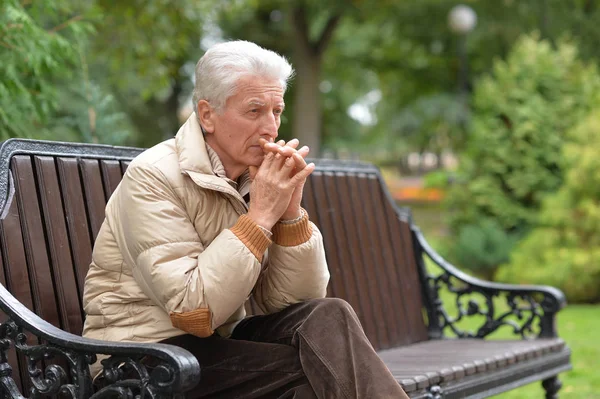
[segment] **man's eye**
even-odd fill
[[[275,109],[274,112],[275,115],[281,115],[283,111],[282,109]]]
[[[250,113],[251,112],[253,113],[257,113],[260,111],[257,109],[251,109]]]

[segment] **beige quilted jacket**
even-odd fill
[[[243,304],[252,293],[265,313],[275,312],[300,301],[325,296],[329,276],[320,231],[306,217],[293,225],[276,224],[272,241],[246,216],[247,206],[243,198],[249,191],[250,183],[246,175],[241,177],[238,184],[226,178],[223,167],[215,153],[205,143],[197,119],[192,115],[174,138],[147,150],[132,161],[121,182],[107,204],[105,220],[98,234],[89,271],[86,280],[83,300],[86,317],[83,335],[90,338],[118,341],[154,342],[185,333],[206,337],[216,332],[227,337],[245,314]]]

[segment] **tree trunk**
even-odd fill
[[[318,157],[320,154],[322,119],[321,101],[319,88],[321,56],[313,54],[311,50],[302,44],[300,39],[296,39],[296,48],[294,65],[296,72],[296,76],[293,83],[295,85],[294,106],[294,115],[292,127],[292,136],[299,139],[302,145],[310,146],[310,157]]]
[[[295,83],[294,114],[292,129],[292,135],[300,140],[303,145],[307,145],[311,149],[310,156],[315,157],[320,156],[321,146],[322,112],[320,99],[321,97],[319,88],[321,63],[323,55],[341,18],[341,14],[334,14],[329,17],[320,35],[314,40],[310,39],[306,6],[303,2],[299,2],[293,9],[291,15],[294,34],[294,57],[296,73]]]

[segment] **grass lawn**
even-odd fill
[[[569,305],[559,312],[557,321],[559,336],[564,339],[572,351],[572,360],[573,370],[560,375],[563,386],[560,392],[560,397],[567,399],[600,399],[600,305]],[[501,399],[515,399],[544,398],[544,392],[539,382],[495,396]],[[457,324],[462,330],[476,331],[483,321],[483,316],[474,316]],[[456,316],[455,296],[447,292],[443,292],[442,299],[450,316]],[[501,328],[490,336],[491,339],[512,339],[516,337],[509,328]],[[508,311],[508,306],[499,300],[494,303],[498,312]],[[472,296],[479,304],[484,303],[478,297]],[[431,272],[435,269],[430,264]]]
[[[569,305],[558,314],[558,328],[559,336],[566,341],[572,352],[572,360],[573,370],[560,375],[563,386],[560,392],[560,398],[569,399],[600,399],[600,305]],[[444,222],[439,209],[434,206],[429,205],[425,206],[411,206],[415,221],[435,249],[435,242],[439,240],[444,233]],[[496,396],[501,399],[515,399],[544,398],[544,392],[539,382]],[[446,292],[442,296],[449,312],[454,316],[456,307],[452,304],[454,297]],[[481,319],[462,321],[459,326],[465,329],[472,330],[481,324]],[[493,334],[491,338],[504,339],[514,337],[508,329],[501,330]],[[507,309],[506,305],[497,303],[498,309]]]
[[[572,360],[573,370],[560,375],[563,386],[560,392],[560,398],[587,399],[600,399],[600,340],[600,306],[586,305],[569,305],[558,314],[558,328],[559,336],[566,341],[572,352]],[[544,392],[540,383],[535,383],[495,396],[501,399],[515,399],[544,398]],[[506,328],[490,336],[493,339],[509,339],[515,337]],[[467,321],[460,323],[461,327],[467,327],[480,324]],[[450,295],[443,295],[450,300]]]
[[[566,399],[600,399],[600,305],[569,305],[560,312],[558,318],[558,328],[559,336],[564,339],[572,350],[572,357],[573,371],[561,374],[563,385],[559,396]],[[543,390],[538,382],[497,396],[502,399],[543,398]]]

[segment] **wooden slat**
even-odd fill
[[[341,211],[344,216],[344,227],[342,233],[347,243],[346,250],[348,254],[349,262],[346,267],[351,270],[358,293],[358,305],[352,305],[359,316],[364,329],[371,342],[375,344],[377,341],[376,318],[374,306],[373,302],[369,300],[368,274],[365,268],[360,249],[361,244],[357,226],[355,213],[357,210],[351,199],[352,193],[350,181],[357,178],[355,175],[347,175],[343,176],[339,176],[336,182],[337,189],[341,206]]]
[[[387,292],[382,292],[381,281],[382,278],[380,268],[383,267],[379,252],[379,246],[375,238],[378,221],[373,220],[373,216],[368,189],[368,181],[369,177],[366,175],[360,175],[352,181],[351,187],[354,187],[353,197],[355,212],[355,216],[357,220],[358,232],[360,236],[361,250],[364,261],[362,265],[368,275],[367,280],[370,295],[362,300],[372,301],[375,312],[375,318],[379,339],[379,344],[378,349],[389,348],[389,335],[388,331],[389,321],[386,315],[392,310],[391,303]]]
[[[30,156],[14,156],[12,164],[12,168],[15,179],[15,192],[22,224],[22,233],[33,299],[34,310],[39,316],[57,327],[64,329],[69,320],[78,319],[75,323],[81,325],[81,319],[76,290],[72,290],[76,298],[63,298],[59,286],[64,281],[63,287],[67,289],[74,289],[74,279],[69,280],[69,275],[61,276],[61,270],[53,270],[48,249],[57,242],[50,240],[50,235],[44,227],[48,227],[44,212],[57,212],[62,216],[62,206],[52,158],[49,159],[50,165],[46,163],[44,173],[35,169]],[[39,365],[43,368],[52,363],[59,364],[66,370],[67,365],[64,359],[43,359]],[[45,201],[46,196],[58,195],[59,200],[55,209]],[[71,274],[69,250],[68,244],[63,236],[61,245],[66,245],[68,264]],[[40,342],[36,337],[30,334],[28,340],[33,343]],[[60,310],[67,312],[74,310],[74,314],[68,316]],[[55,173],[53,182],[48,166]],[[45,179],[40,179],[43,173]],[[62,280],[57,281],[56,277]]]
[[[119,161],[111,160],[101,160],[100,162],[104,187],[106,202],[108,200],[114,191],[121,181],[122,175],[121,165]]]
[[[363,301],[369,301],[372,305],[378,338],[376,349],[385,347],[387,343],[387,336],[386,327],[387,321],[385,313],[388,309],[384,309],[384,303],[382,302],[376,277],[373,272],[373,258],[371,252],[371,248],[368,247],[369,237],[367,216],[363,197],[366,193],[361,192],[361,188],[359,184],[359,180],[367,177],[360,173],[357,178],[350,179],[350,200],[354,210],[356,230],[358,238],[357,243],[362,262],[361,268],[365,269],[368,290],[368,294],[363,297]]]
[[[61,326],[58,308],[56,301],[54,281],[50,266],[41,214],[38,199],[38,194],[31,160],[30,156],[14,156],[13,161],[13,172],[15,177],[16,193],[22,224],[23,238],[31,286],[32,297],[35,311],[42,318],[57,327]]]
[[[15,197],[9,207],[8,213],[4,219],[0,221],[1,231],[1,242],[4,261],[6,265],[5,271],[6,287],[16,299],[30,310],[35,311],[33,304],[26,258],[21,227],[21,222],[18,210],[17,201]],[[28,377],[27,362],[22,354],[17,355],[14,351],[13,357],[11,363],[13,370],[13,378],[21,384],[20,388],[25,392],[29,389],[30,385]],[[28,342],[35,344],[38,339],[27,333]]]
[[[315,193],[315,188],[318,184],[321,175],[318,171],[309,176],[305,184],[302,206],[306,209],[312,222],[318,227],[323,235],[322,224],[323,226],[323,213],[321,208],[317,204],[317,199]],[[333,285],[331,279],[327,287],[327,297],[334,297]],[[326,253],[326,257],[329,265],[329,254]]]
[[[409,253],[413,252],[409,247],[407,252],[407,247],[411,244],[410,235],[403,234],[403,227],[394,210],[390,207],[385,208],[388,219],[389,235],[396,250],[394,253],[396,260],[398,275],[398,282],[404,297],[412,291],[412,286],[414,283],[410,278],[410,268],[415,267],[416,263],[410,259]],[[427,339],[427,334],[421,335],[418,325],[416,325],[414,313],[422,311],[415,306],[405,299],[404,304],[406,319],[406,326],[409,333],[403,343],[407,344]],[[420,301],[420,290],[418,291],[419,298],[414,299]],[[409,239],[408,243],[403,242]]]
[[[84,198],[84,193],[79,172],[78,163],[77,159],[73,158],[58,158],[57,163],[59,178],[66,217],[66,221],[69,241],[72,251],[72,256],[76,278],[79,297],[82,298],[85,278],[91,261],[92,253],[92,242]]]
[[[15,177],[15,191],[22,223],[22,233],[35,312],[42,318],[57,327],[65,329],[63,322],[70,318],[61,311],[61,304],[66,311],[70,311],[75,304],[75,314],[70,316],[72,320],[80,316],[79,305],[71,298],[63,298],[55,277],[61,272],[54,273],[49,256],[48,249],[52,244],[45,228],[43,211],[50,211],[44,202],[44,195],[60,195],[56,180],[53,188],[47,172],[45,176],[49,179],[41,181],[33,166],[31,156],[14,156],[12,169]],[[61,359],[54,360],[46,359],[41,361],[42,370],[48,364],[57,363],[66,368],[66,363]],[[29,335],[29,342],[40,342],[35,336]],[[69,276],[64,276],[67,287],[74,284],[74,280],[69,284]],[[76,293],[74,300],[78,300]],[[60,209],[60,200],[57,205]],[[22,375],[22,380],[27,378]],[[53,163],[49,167],[54,168]],[[77,322],[81,325],[81,319]],[[42,194],[43,190],[47,194]]]
[[[405,296],[399,281],[404,277],[399,272],[400,267],[397,262],[394,256],[395,249],[389,232],[389,222],[386,212],[386,208],[392,208],[380,187],[377,180],[371,179],[369,182],[369,190],[372,200],[371,204],[375,219],[381,221],[377,228],[377,239],[379,243],[379,250],[382,258],[382,262],[386,265],[384,272],[386,285],[382,287],[387,293],[392,305],[389,315],[391,321],[390,325],[396,325],[390,336],[390,343],[392,347],[406,343],[410,336],[408,327],[406,322],[407,318],[406,306],[405,302],[413,299]]]
[[[123,176],[124,175],[130,163],[130,161],[120,161],[121,172]]]
[[[16,384],[18,388],[22,389],[20,374],[19,361],[14,346],[7,351],[7,360],[13,371],[11,375]],[[4,245],[0,243],[0,248],[2,248],[0,251],[0,282],[4,287],[10,291],[6,278],[5,273],[5,265],[4,256],[6,256],[4,249]],[[8,320],[8,316],[2,312],[0,312],[0,323],[3,323]],[[4,231],[0,224],[0,235],[4,236]],[[4,239],[0,238],[0,242],[4,242]]]
[[[340,263],[340,250],[336,244],[336,235],[337,233],[333,227],[332,218],[335,208],[328,197],[328,194],[325,186],[324,175],[317,173],[313,182],[315,201],[318,205],[318,211],[321,230],[323,236],[328,264],[331,277],[331,296],[345,299],[347,297],[342,282],[342,266]]]
[[[383,240],[381,236],[381,230],[385,228],[385,218],[375,208],[381,204],[375,204],[373,199],[374,191],[378,193],[378,186],[371,183],[378,183],[372,175],[367,178],[360,179],[358,183],[359,189],[362,194],[361,198],[363,213],[366,220],[365,226],[367,232],[365,246],[370,249],[370,257],[372,260],[370,266],[372,278],[377,284],[377,294],[385,310],[386,317],[384,331],[386,334],[386,341],[382,342],[382,349],[387,348],[393,345],[391,337],[395,339],[399,335],[398,331],[396,307],[402,307],[402,303],[394,304],[391,299],[390,287],[388,283],[390,279],[390,269],[394,269],[394,263],[387,263],[383,253],[385,249],[383,245]],[[410,300],[408,297],[403,300]]]
[[[354,216],[350,210],[343,205],[346,193],[342,193],[338,183],[339,179],[344,175],[325,175],[323,178],[323,185],[326,190],[327,197],[334,210],[331,214],[331,227],[335,233],[334,238],[334,244],[337,250],[337,255],[341,278],[336,283],[343,286],[343,297],[354,309],[360,318],[364,310],[361,303],[360,289],[358,288],[356,272],[352,266],[352,261],[350,252],[348,249],[350,242],[347,229],[346,221]]]
[[[314,172],[306,181],[304,188],[304,192],[302,200],[302,207],[306,210],[309,215],[310,220],[320,229],[320,222],[317,208],[313,192],[314,192],[314,185],[313,181],[315,180]]]
[[[416,258],[413,245],[414,245],[412,234],[409,223],[399,221],[401,226],[402,242],[404,246],[405,257],[407,264],[405,271],[405,278],[409,283],[405,295],[413,300],[406,302],[408,306],[408,315],[413,336],[415,342],[428,339],[427,328],[423,316],[423,310],[422,293],[418,274]]]
[[[422,341],[428,339],[427,330],[422,315],[422,302],[420,284],[416,267],[417,267],[412,246],[412,238],[409,225],[400,221],[394,209],[390,206],[386,206],[385,210],[387,217],[388,234],[395,249],[394,254],[399,281],[398,282],[401,288],[403,297],[413,299],[410,301],[404,300],[406,318],[406,322],[409,333],[404,342],[406,344]]]
[[[56,296],[59,307],[61,328],[75,334],[81,334],[82,330],[81,298],[79,294],[71,253],[71,249],[65,221],[65,217],[54,157],[34,157],[37,174],[45,228],[46,228],[48,244],[52,268],[53,280],[55,284]]]
[[[87,213],[93,241],[95,242],[97,235],[104,220],[106,200],[105,199],[105,193],[99,164],[97,160],[87,159],[81,159],[79,162],[84,190]]]

